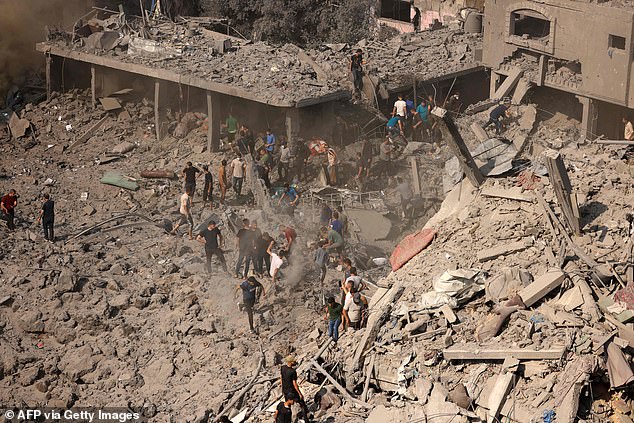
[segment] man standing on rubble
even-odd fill
[[[45,239],[50,242],[54,242],[54,201],[50,199],[48,192],[43,195],[43,203],[37,220],[38,224],[41,220],[43,226],[43,230]]]
[[[243,296],[243,301],[242,306],[247,313],[250,330],[252,333],[256,333],[253,323],[253,313],[255,304],[260,296],[258,292],[259,290],[262,296],[265,296],[265,291],[263,285],[252,276],[250,276],[237,287],[236,291],[236,295],[239,290],[242,290]]]
[[[502,125],[502,120],[510,115],[509,110],[510,106],[510,102],[506,101],[504,103],[499,105],[492,110],[489,116],[489,119],[486,124],[481,127],[485,130],[490,124],[494,124],[496,128],[496,134],[499,135],[501,131]]]
[[[281,142],[280,155],[278,166],[278,181],[288,182],[288,179],[290,162],[291,154],[290,149],[286,142]]]
[[[230,112],[227,118],[225,123],[226,123],[228,135],[228,139],[229,143],[233,143],[235,141],[237,130],[238,132],[238,123],[237,119],[233,116],[231,112]]]
[[[357,49],[355,53],[351,57],[350,71],[351,71],[353,79],[354,89],[358,92],[362,91],[363,85],[363,64],[365,63],[363,60],[363,53],[361,49]]]
[[[200,171],[199,169],[193,166],[192,162],[187,162],[186,167],[182,170],[182,175],[184,179],[184,191],[191,193],[192,200],[195,193],[196,185],[196,179],[197,175]]]
[[[246,165],[242,157],[242,155],[238,155],[231,163],[232,173],[232,177],[233,188],[237,196],[240,196],[241,194],[242,187],[245,173]]]
[[[343,308],[344,330],[347,326],[356,330],[361,329],[364,308],[367,308],[367,299],[362,295],[353,287],[350,289],[350,295],[347,299]]]
[[[335,343],[337,342],[339,337],[339,327],[342,321],[342,316],[343,306],[335,301],[335,297],[331,296],[328,299],[326,307],[326,314],[323,319],[328,321],[327,336],[331,337]]]
[[[208,165],[203,165],[204,182],[203,197],[203,206],[209,200],[211,210],[213,208],[213,202],[212,198],[213,190],[213,176],[209,170]]]
[[[176,235],[177,231],[181,225],[189,224],[188,232],[190,241],[194,239],[192,234],[194,225],[193,218],[191,212],[192,204],[191,195],[191,191],[185,191],[180,198],[180,207],[179,211],[181,216],[180,215],[180,220],[174,228],[172,229],[171,234]]]
[[[403,100],[403,96],[402,95],[398,95],[398,99],[394,104],[392,114],[392,116],[396,116],[400,117],[401,121],[406,119],[407,109],[407,105],[406,101]]]
[[[293,400],[301,405],[306,423],[309,423],[309,418],[308,409],[304,399],[304,397],[298,385],[298,378],[297,373],[294,367],[298,364],[294,355],[291,354],[285,358],[286,365],[282,365],[280,370],[281,372],[281,385],[285,401]]]
[[[276,142],[276,138],[274,134],[272,133],[271,129],[267,129],[266,134],[266,146],[265,146],[267,151],[272,154],[274,151]]]
[[[292,423],[292,413],[291,406],[296,402],[292,399],[284,401],[280,401],[277,406],[274,416],[275,423]]]
[[[14,217],[15,219],[15,207],[17,206],[17,202],[18,196],[15,189],[11,189],[8,194],[4,195],[0,201],[0,208],[7,222],[7,228],[11,231],[15,230]]]
[[[224,247],[224,240],[219,229],[216,225],[216,221],[210,221],[208,224],[207,229],[203,229],[197,237],[198,241],[204,244],[205,248],[206,262],[206,270],[208,274],[211,274],[211,259],[214,254],[220,262],[226,272],[228,272],[224,255],[220,247]]]
[[[238,278],[246,277],[249,271],[250,264],[253,260],[253,256],[255,247],[254,231],[251,231],[249,219],[242,219],[243,227],[237,233],[236,246],[239,252],[235,270],[235,277]],[[242,271],[243,260],[245,262],[244,273]]]

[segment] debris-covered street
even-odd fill
[[[0,421],[295,422],[518,422],[633,422],[634,414],[632,355],[634,351],[634,194],[631,181],[634,134],[629,79],[621,81],[621,55],[630,55],[629,40],[609,34],[609,64],[596,69],[597,55],[569,53],[570,1],[468,4],[381,1],[366,10],[355,41],[315,35],[315,42],[274,42],[266,20],[274,11],[246,8],[243,16],[223,16],[236,2],[214,8],[197,0],[198,9],[168,0],[114,5],[104,2],[69,5],[66,17],[46,8],[35,32],[22,40],[18,26],[0,57],[0,185]],[[622,5],[583,4],[604,23],[632,31],[634,14]],[[322,26],[328,13],[365,10],[361,1],[354,5],[322,5]],[[14,24],[29,13],[16,1],[0,21]],[[511,27],[499,24],[500,9],[510,12]],[[605,72],[601,83],[587,70]],[[339,32],[347,24],[329,21]],[[627,87],[623,98],[613,86]]]

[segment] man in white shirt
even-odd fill
[[[239,155],[231,162],[232,176],[233,188],[237,195],[240,196],[243,183],[246,166],[246,164],[243,159],[241,155]]]
[[[363,309],[367,307],[367,299],[353,288],[352,289],[350,295],[346,301],[343,309],[344,329],[350,327],[356,330],[361,328],[363,313]]]
[[[192,234],[194,224],[193,219],[191,212],[191,191],[189,190],[181,195],[180,200],[180,207],[179,211],[181,216],[180,215],[180,220],[176,225],[171,232],[171,234],[176,234],[179,227],[185,224],[189,224],[188,234],[190,240],[194,239]]]
[[[403,100],[403,96],[399,95],[397,100],[394,104],[392,115],[394,116],[396,115],[400,117],[402,118],[400,119],[405,119],[407,111],[407,105],[405,101]]]
[[[631,141],[634,137],[634,128],[630,120],[623,116],[622,121],[625,124],[624,135],[625,140]]]
[[[290,150],[287,144],[284,141],[281,145],[279,162],[278,165],[278,174],[279,180],[287,182],[288,178],[290,158]]]
[[[272,241],[267,250],[267,253],[271,256],[270,265],[270,274],[272,278],[272,284],[275,288],[276,284],[276,281],[279,270],[283,264],[283,260],[286,255],[286,250],[281,250],[277,253],[273,252],[272,250],[274,243]]]

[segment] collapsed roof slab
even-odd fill
[[[147,77],[174,82],[180,84],[199,88],[208,91],[253,101],[281,108],[300,108],[318,104],[347,99],[351,95],[345,90],[339,90],[321,96],[305,98],[294,101],[278,101],[261,95],[254,91],[208,80],[183,73],[137,63],[124,62],[113,57],[103,56],[84,52],[61,46],[55,43],[42,42],[36,44],[36,50],[50,56],[55,56],[132,73]]]

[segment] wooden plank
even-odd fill
[[[530,81],[525,78],[521,78],[518,82],[512,97],[511,103],[515,105],[519,105],[526,94],[530,89],[532,85]]]
[[[107,111],[116,110],[121,108],[122,107],[120,102],[116,99],[112,97],[103,97],[98,99],[103,108]]]
[[[46,64],[45,70],[46,74],[46,87],[47,101],[51,100],[52,85],[51,76],[51,63],[52,59],[50,55],[51,54],[46,54],[46,60],[45,58]]]
[[[444,304],[440,309],[447,321],[452,324],[456,322],[457,321],[457,317],[451,308],[448,304]]]
[[[559,269],[553,269],[542,275],[532,283],[520,291],[519,295],[525,305],[529,307],[534,304],[555,288],[561,285],[565,278],[565,274]]]
[[[348,401],[366,409],[371,409],[370,405],[363,401],[359,400],[355,398],[340,384],[324,369],[314,360],[311,360],[310,364],[317,370],[325,376],[328,380]]]
[[[550,182],[555,192],[559,204],[566,222],[574,234],[581,235],[579,213],[577,203],[573,202],[571,197],[572,191],[572,187],[562,158],[559,152],[552,150],[547,150],[543,153],[546,158],[546,166],[548,169]]]
[[[207,91],[206,96],[208,113],[207,114],[207,123],[208,127],[207,136],[207,153],[212,152],[213,138],[213,117],[214,119],[213,113],[212,96],[211,92]]]
[[[108,114],[94,124],[89,128],[78,138],[72,143],[68,146],[68,151],[72,150],[75,146],[80,145],[84,143],[91,137],[95,134],[95,133],[103,124],[108,118]]]
[[[514,200],[528,202],[534,202],[531,196],[523,194],[520,187],[510,188],[512,189],[506,189],[498,187],[484,187],[481,192],[482,195],[488,197],[500,198]]]
[[[410,156],[409,159],[411,169],[412,183],[415,196],[416,195],[420,195],[422,191],[421,192],[421,187],[416,156]]]
[[[90,66],[91,72],[91,105],[94,110],[96,107],[96,68],[94,64],[91,64],[91,68]]]
[[[550,346],[546,349],[538,350],[527,348],[507,348],[491,346],[481,346],[477,344],[458,344],[443,350],[443,355],[446,360],[503,360],[509,357],[515,358],[521,360],[560,360],[566,350],[565,346]]]
[[[525,240],[519,241],[512,243],[494,247],[479,251],[477,254],[478,261],[483,262],[494,259],[500,256],[510,254],[527,249],[532,245],[532,240],[528,238]]]
[[[598,144],[619,145],[634,145],[634,141],[626,140],[613,140],[603,139],[599,139],[594,141],[594,142]]]

